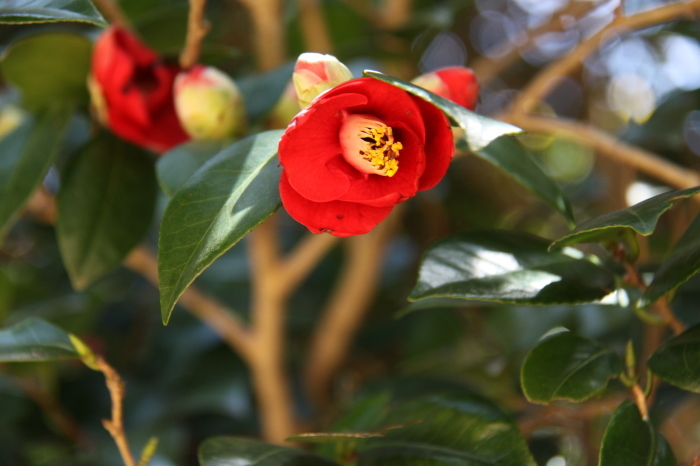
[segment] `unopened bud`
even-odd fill
[[[214,68],[198,65],[187,71],[182,71],[177,77],[174,84],[175,105],[178,117],[185,131],[194,139],[202,139],[211,140],[226,139],[242,132],[244,125],[244,108],[242,98],[239,90],[235,83],[224,73]]]
[[[315,53],[303,53],[299,57],[296,63],[293,78],[294,84],[301,107],[304,108],[321,93],[353,78],[349,69],[334,56]]]
[[[412,83],[436,94],[452,101],[470,110],[474,110],[478,100],[479,86],[475,74],[471,69],[463,67],[447,67],[420,76],[414,79]]]
[[[13,131],[25,120],[26,116],[23,110],[16,106],[11,104],[8,104],[0,109],[0,139]]]
[[[272,110],[269,115],[267,122],[271,129],[283,129],[287,127],[292,120],[301,110],[300,105],[293,82],[290,81]]]

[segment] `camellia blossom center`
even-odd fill
[[[361,172],[367,174],[374,174],[391,177],[395,175],[399,167],[399,151],[403,148],[402,143],[395,140],[392,127],[388,126],[378,119],[365,115],[354,114],[345,116],[340,131],[340,143],[343,150],[343,157],[348,163]]]

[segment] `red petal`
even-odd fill
[[[320,202],[313,202],[303,197],[292,188],[284,169],[280,182],[280,193],[283,204],[290,216],[314,233],[326,232],[336,236],[344,237],[364,234],[370,231],[379,223],[387,217],[391,211],[393,207],[374,207],[355,203],[340,201]]]
[[[350,184],[348,174],[352,169],[342,158],[342,151],[339,141],[339,129],[343,119],[342,110],[359,105],[365,104],[367,100],[365,96],[353,93],[345,93],[337,96],[322,97],[304,111],[289,125],[280,142],[279,149],[279,158],[294,189],[307,199],[318,202],[325,202],[337,199],[347,192]]]
[[[425,170],[420,180],[418,190],[426,190],[432,188],[443,178],[448,169],[455,152],[454,138],[449,122],[443,113],[435,106],[417,97],[412,97],[420,108],[422,113],[427,135],[425,146]]]

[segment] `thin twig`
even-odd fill
[[[319,0],[297,0],[299,11],[299,19],[303,36],[307,51],[327,54],[332,52],[332,44],[325,19],[323,14],[322,5]]]
[[[133,28],[128,18],[122,10],[117,1],[113,0],[94,0],[94,3],[98,9],[109,23],[117,25],[127,29],[133,29]]]
[[[641,415],[643,420],[648,420],[649,416],[647,403],[644,391],[638,384],[636,384],[631,388],[635,403],[636,403]]]
[[[125,466],[136,466],[136,464],[128,443],[123,424],[123,401],[125,394],[125,385],[117,371],[106,362],[101,356],[97,356],[95,361],[98,368],[104,375],[106,380],[106,384],[110,394],[112,405],[112,417],[108,420],[103,418],[103,425],[113,438],[116,443]]]
[[[295,248],[283,262],[279,265],[280,269],[280,281],[279,285],[283,293],[287,294],[291,291],[297,288],[300,283],[329,251],[339,243],[340,238],[326,234],[315,234],[309,233]]]
[[[551,64],[538,74],[528,85],[513,105],[513,113],[524,114],[531,112],[539,103],[556,85],[561,78],[571,75],[582,65],[583,60],[599,48],[621,34],[631,31],[666,23],[676,19],[695,17],[700,11],[700,0],[685,1],[677,2],[629,16],[621,16],[594,35],[580,44],[571,52]]]
[[[285,58],[283,14],[282,9],[283,4],[282,0],[239,0],[248,10],[254,25],[254,41],[256,49],[255,55],[258,60],[258,68],[262,71],[267,71],[279,66],[284,62]]]
[[[671,328],[675,335],[679,335],[686,330],[686,326],[678,319],[673,311],[670,306],[666,297],[662,297],[655,303],[654,307],[662,317],[667,326]]]
[[[179,57],[179,61],[181,68],[188,69],[197,63],[200,55],[201,45],[203,40],[210,30],[211,26],[205,18],[205,12],[206,0],[189,0],[189,7],[187,33],[185,46]]]

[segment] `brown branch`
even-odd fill
[[[113,0],[94,0],[93,2],[101,13],[109,23],[117,25],[127,29],[133,29],[133,28],[128,18],[122,10],[117,1]]]
[[[270,70],[280,65],[284,62],[285,58],[283,14],[282,9],[283,4],[282,0],[239,0],[248,10],[254,25],[254,41],[256,49],[256,56],[258,60],[258,68],[262,71]]]
[[[380,20],[378,26],[386,30],[393,31],[399,29],[408,23],[411,17],[411,12],[413,5],[413,0],[384,0],[383,4],[379,12],[379,16]]]
[[[101,357],[97,356],[95,361],[98,369],[104,374],[112,403],[112,416],[110,420],[105,419],[102,421],[103,425],[113,438],[116,443],[125,466],[136,466],[124,429],[123,422],[123,399],[125,395],[125,385],[117,371],[113,368]]]
[[[678,319],[673,311],[670,306],[666,297],[662,297],[655,303],[654,307],[658,312],[664,320],[665,324],[672,329],[675,335],[679,335],[686,330],[686,326]]]
[[[700,11],[700,0],[692,0],[673,3],[629,16],[618,17],[606,27],[588,39],[578,45],[573,51],[551,64],[538,74],[528,85],[513,105],[513,113],[524,114],[531,112],[539,103],[556,85],[559,80],[574,73],[582,64],[584,59],[600,47],[616,37],[627,32],[669,22],[677,19],[695,17]]]
[[[391,216],[371,232],[361,236],[349,238],[346,243],[347,251],[346,261],[336,286],[323,312],[322,317],[314,333],[308,354],[305,369],[305,386],[310,398],[321,407],[328,402],[328,388],[333,377],[344,361],[353,339],[362,321],[376,290],[381,269],[384,248],[391,235],[395,230],[402,210],[400,206],[395,209]]]
[[[309,233],[295,248],[285,260],[279,265],[280,269],[280,287],[283,294],[288,294],[293,290],[297,288],[301,281],[303,281],[318,263],[332,248],[338,244],[340,238],[326,234],[315,234]]]
[[[303,36],[307,51],[327,54],[332,52],[332,44],[324,16],[320,0],[297,0],[299,11],[299,19]]]
[[[644,391],[637,383],[631,388],[634,399],[635,404],[636,403],[641,415],[643,420],[648,420],[649,416],[647,403]]]
[[[195,65],[198,61],[203,40],[210,30],[211,26],[205,18],[206,0],[189,0],[189,7],[187,33],[185,46],[179,57],[179,62],[182,69],[188,69]]]
[[[624,395],[612,395],[603,399],[595,400],[589,400],[588,402],[576,405],[566,404],[554,404],[544,407],[536,407],[534,413],[525,416],[518,420],[518,426],[524,436],[529,437],[542,427],[549,426],[553,423],[558,424],[570,424],[574,422],[587,421],[603,415],[611,414],[626,398]]]

